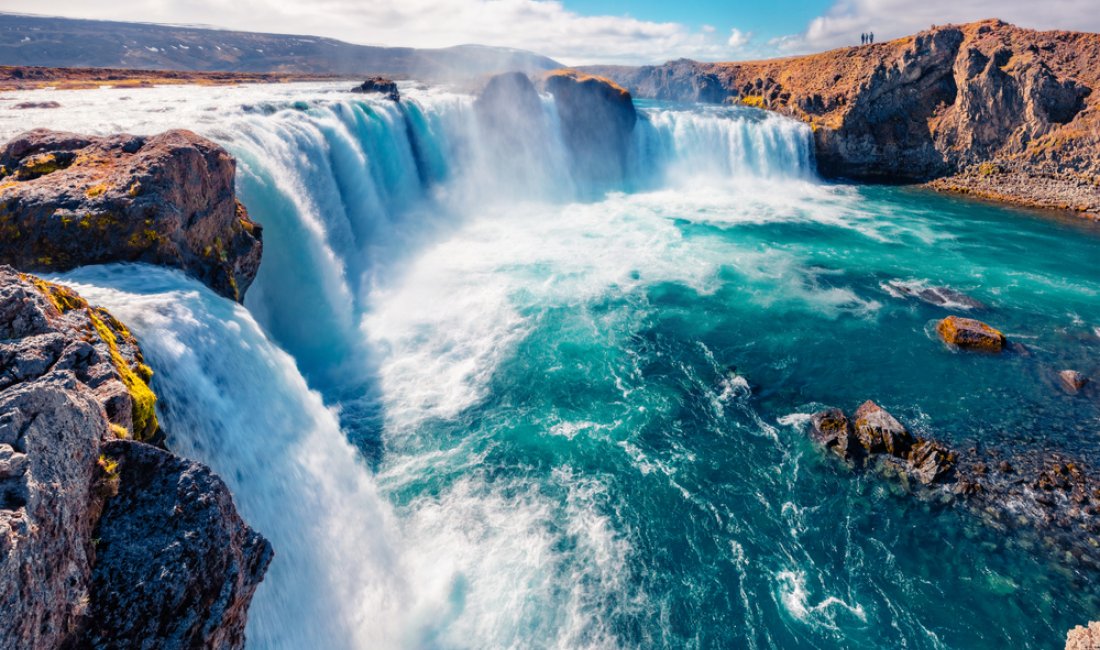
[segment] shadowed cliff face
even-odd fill
[[[625,176],[627,149],[637,118],[630,93],[610,80],[573,71],[556,71],[545,78],[545,88],[553,96],[561,122],[564,140],[573,157],[574,175],[577,180],[597,184],[620,184]]]
[[[188,131],[176,130],[149,137],[122,135],[99,138],[39,129],[22,134],[0,149],[0,261],[28,271],[61,271],[88,264],[128,261],[159,264],[183,269],[223,295],[240,301],[257,272],[262,249],[260,226],[252,221],[235,196],[235,161],[221,147]]]
[[[1035,205],[1100,213],[1100,93],[1094,92],[1100,85],[1100,35],[1068,32],[1035,32],[994,20],[964,25],[938,27],[894,41],[800,57],[755,62],[706,64],[680,60],[656,67],[591,69],[623,84],[637,96],[681,101],[734,102],[774,110],[812,124],[820,170],[826,176],[889,181],[924,181],[941,178],[934,186]]]
[[[241,647],[249,602],[272,556],[270,545],[238,517],[226,486],[204,466],[132,439],[149,437],[156,429],[149,370],[133,337],[120,322],[71,291],[0,265],[0,608],[6,620],[0,629],[0,648],[58,648],[78,640],[96,647]]]

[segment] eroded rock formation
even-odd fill
[[[706,64],[683,60],[642,68],[594,67],[587,70],[613,78],[639,97],[687,101],[734,102],[778,111],[809,123],[813,128],[819,170],[826,176],[871,180],[934,181],[934,187],[1024,204],[1100,214],[1100,91],[1100,35],[1060,31],[1040,32],[1018,28],[996,19],[969,24],[939,26],[902,39],[805,56],[754,62]]]
[[[95,137],[39,129],[25,133],[0,148],[0,261],[26,271],[65,270],[88,264],[133,261],[181,268],[223,295],[239,301],[257,273],[261,255],[261,227],[251,220],[234,193],[235,160],[221,147],[188,131],[176,130],[149,137],[126,135]]]
[[[205,467],[136,440],[153,437],[157,429],[148,370],[133,336],[107,312],[89,305],[73,291],[0,266],[0,606],[5,622],[0,628],[0,647],[42,649],[91,643],[97,647],[241,647],[248,603],[272,555],[268,543],[238,518],[225,485]]]
[[[397,84],[393,80],[383,77],[373,77],[366,80],[361,84],[351,89],[351,92],[363,94],[380,94],[394,102],[400,102],[400,93]]]

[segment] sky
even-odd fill
[[[112,0],[108,3],[83,0],[0,0],[0,11],[132,21],[193,24],[243,30],[326,36],[361,44],[436,47],[475,43],[533,50],[567,64],[602,63],[647,64],[683,57],[701,60],[745,60],[819,51],[859,43],[859,33],[873,31],[878,41],[910,34],[933,25],[995,17],[1029,28],[1100,31],[1100,0],[753,0],[633,0],[363,0]]]

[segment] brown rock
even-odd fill
[[[859,407],[855,414],[855,434],[861,446],[871,454],[884,453],[900,458],[904,458],[915,441],[902,424],[886,411],[872,401],[868,400]]]
[[[953,471],[956,457],[955,453],[942,444],[932,440],[920,439],[913,445],[908,457],[910,468],[910,474],[914,476],[922,483],[926,485],[942,480]]]
[[[1078,371],[1066,369],[1059,372],[1059,378],[1061,383],[1068,393],[1075,394],[1081,390],[1090,380]]]
[[[952,316],[941,320],[937,326],[937,330],[944,341],[959,348],[998,353],[1002,351],[1006,343],[1006,339],[1003,333],[978,320]]]
[[[257,273],[262,247],[260,226],[252,221],[235,196],[235,162],[221,146],[185,130],[170,131],[150,137],[121,135],[100,138],[40,129],[24,133],[0,148],[0,261],[28,271],[62,271],[82,265],[117,262],[142,262],[180,268],[225,296],[239,301]]]
[[[841,409],[831,408],[814,414],[811,418],[811,437],[820,444],[831,450],[846,460],[855,460],[861,448],[853,433],[852,425]]]
[[[1100,646],[1100,622],[1090,622],[1087,627],[1083,626],[1077,626],[1068,632],[1066,641],[1065,650],[1097,650]]]

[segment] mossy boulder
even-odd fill
[[[995,353],[1000,353],[1005,347],[1007,340],[1004,334],[998,330],[978,320],[953,316],[949,316],[938,322],[937,331],[945,342],[958,348]]]
[[[150,136],[123,135],[96,137],[40,129],[21,134],[0,149],[0,262],[29,272],[64,271],[81,265],[120,262],[142,262],[180,268],[228,298],[240,301],[256,274],[262,250],[262,228],[251,220],[235,195],[235,161],[222,147],[189,131],[177,130]]]

